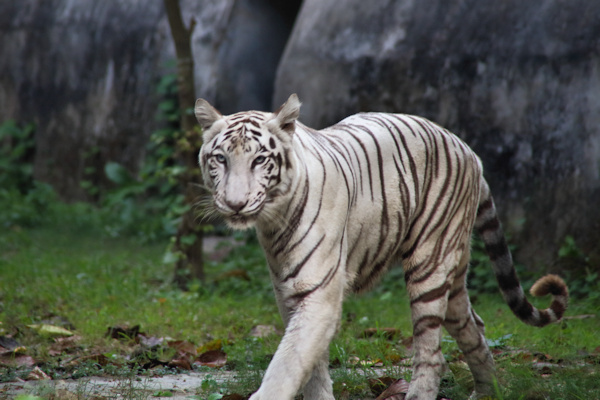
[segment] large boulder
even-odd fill
[[[595,0],[501,1],[422,0],[336,1],[305,0],[278,70],[273,105],[277,106],[292,92],[298,93],[303,103],[301,120],[317,128],[331,124],[352,113],[371,110],[410,113],[425,116],[453,130],[468,142],[481,157],[503,219],[519,249],[517,258],[540,268],[552,267],[567,235],[572,235],[581,249],[592,256],[592,266],[600,264],[600,20],[600,2]]]

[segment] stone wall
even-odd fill
[[[225,112],[276,107],[295,91],[304,103],[300,120],[318,129],[359,111],[405,112],[425,116],[455,131],[480,154],[504,221],[520,248],[519,259],[535,266],[555,268],[556,255],[566,235],[573,235],[581,249],[592,255],[592,266],[600,265],[600,45],[600,2],[593,0],[500,1],[482,0],[340,0],[336,1],[304,0],[296,19],[300,0],[181,0],[185,21],[195,18],[197,22],[192,41],[196,70],[196,92]],[[167,62],[175,57],[162,2],[135,0],[95,1],[91,0],[25,0],[0,2],[0,123],[8,118],[36,123],[35,177],[52,184],[64,199],[85,199],[80,183],[83,178],[103,184],[102,168],[107,161],[119,161],[134,172],[139,167],[150,132],[158,128],[156,83],[168,71]]]
[[[519,247],[518,258],[528,263],[552,268],[566,235],[574,236],[578,245],[596,256],[594,265],[600,267],[600,67],[600,2],[591,0],[505,1],[422,0],[336,1],[305,0],[278,70],[273,107],[277,106],[292,92],[297,92],[304,103],[300,119],[314,127],[323,127],[355,112],[372,110],[410,113],[425,116],[453,130],[475,149],[481,157],[505,224]]]
[[[107,184],[102,169],[108,160],[120,162],[134,173],[139,168],[150,133],[162,125],[156,118],[160,99],[156,91],[159,80],[165,73],[174,72],[174,50],[162,1],[126,0],[97,1],[93,0],[24,0],[0,2],[0,123],[12,118],[22,123],[35,122],[37,126],[34,172],[36,178],[51,184],[65,200],[88,199],[80,184],[85,179],[101,187]],[[229,112],[238,111],[247,108],[270,109],[276,67],[290,32],[300,0],[282,2],[275,0],[180,0],[186,24],[193,18],[197,21],[192,40],[195,63],[196,92]]]

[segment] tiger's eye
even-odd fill
[[[259,156],[255,158],[253,163],[255,166],[264,163],[266,161],[266,157],[264,156]]]
[[[217,162],[223,164],[226,162],[226,158],[222,154],[218,154],[214,156]]]

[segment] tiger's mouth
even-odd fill
[[[256,214],[251,215],[236,213],[226,216],[225,219],[226,223],[233,229],[239,230],[243,230],[248,229],[253,227],[257,218]]]

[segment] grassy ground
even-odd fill
[[[260,338],[252,334],[252,327],[263,325],[282,331],[260,251],[255,244],[237,249],[226,260],[207,264],[208,284],[195,286],[188,292],[181,292],[170,284],[171,270],[160,262],[167,243],[143,244],[128,238],[109,239],[98,227],[57,220],[54,224],[34,229],[11,228],[0,236],[0,335],[14,337],[42,370],[54,379],[117,373],[134,365],[136,346],[105,336],[108,327],[137,325],[150,338],[169,338],[191,342],[199,351],[204,345],[220,347],[227,356],[226,368],[237,372],[237,379],[226,383],[200,382],[195,398],[220,398],[221,394],[235,393],[248,394],[259,386],[261,375],[281,338],[277,333]],[[487,325],[487,334],[498,364],[500,385],[498,399],[600,399],[600,352],[598,304],[582,299],[573,299],[568,315],[594,314],[590,318],[572,319],[541,329],[525,326],[512,315],[497,293],[476,293],[473,304]],[[364,296],[351,298],[345,303],[342,329],[331,347],[331,364],[337,398],[350,399],[375,398],[372,389],[374,376],[411,378],[405,367],[409,364],[411,331],[408,305],[400,271],[393,271],[379,288]],[[453,373],[448,373],[442,383],[442,395],[453,400],[468,398],[469,380],[454,342],[444,335],[443,348]],[[27,325],[42,323],[68,328],[80,336],[76,350],[66,349],[61,355],[51,351],[56,340],[42,337]],[[0,364],[0,382],[26,377],[34,366],[15,367]],[[65,359],[99,353],[107,357],[108,362],[65,366]],[[168,373],[173,371],[164,363],[152,373]],[[387,336],[380,328],[395,327]],[[380,331],[369,337],[363,337],[374,328]]]

